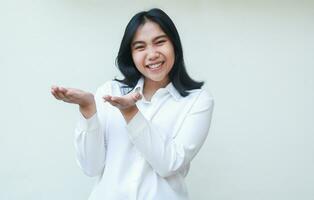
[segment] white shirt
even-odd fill
[[[182,97],[170,82],[165,88],[158,89],[149,102],[143,98],[136,103],[139,111],[127,125],[119,110],[102,99],[104,95],[109,94],[115,96],[123,96],[122,84],[116,81],[109,81],[97,89],[95,96],[97,114],[86,120],[81,114],[75,132],[75,146],[78,164],[85,174],[89,176],[98,176],[98,180],[88,200],[185,200],[189,199],[184,179],[188,172],[190,163],[203,144],[208,134],[214,103],[212,95],[202,89],[191,90],[187,97]],[[141,78],[132,92],[139,90],[142,94],[144,80]]]

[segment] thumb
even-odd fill
[[[137,101],[141,99],[142,97],[142,95],[138,92],[137,92],[133,94],[133,99]]]

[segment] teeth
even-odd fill
[[[151,64],[153,65],[148,65],[150,69],[151,68],[154,69],[159,67],[162,63],[161,61],[161,63]]]

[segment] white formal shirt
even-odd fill
[[[191,161],[200,149],[208,135],[214,103],[212,95],[202,89],[191,90],[187,97],[182,97],[170,82],[165,88],[158,89],[149,102],[143,98],[136,103],[139,111],[127,125],[119,110],[108,103],[104,103],[102,97],[107,94],[121,97],[124,93],[122,84],[116,81],[109,81],[97,89],[95,97],[97,113],[87,120],[81,115],[75,131],[75,146],[78,164],[85,174],[89,176],[97,176],[98,180],[88,200],[185,200],[189,199],[184,179],[188,172]],[[132,92],[137,91],[142,93],[144,80],[141,78]]]

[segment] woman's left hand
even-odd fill
[[[103,96],[104,101],[106,101],[110,103],[112,105],[116,107],[122,111],[124,110],[128,110],[128,109],[133,107],[137,101],[141,99],[142,97],[142,95],[138,92],[134,93],[130,93],[126,95],[120,97],[116,96],[107,95]]]

